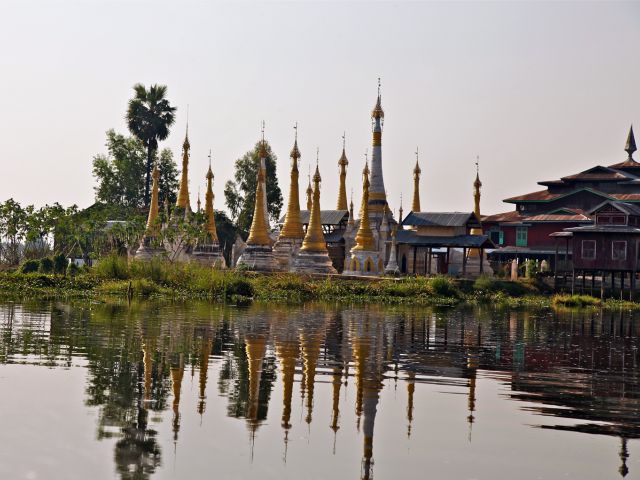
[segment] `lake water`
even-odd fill
[[[0,479],[362,479],[587,479],[640,478],[640,377],[639,354],[640,318],[627,312],[556,313],[549,311],[510,311],[486,309],[421,309],[311,305],[290,308],[259,305],[239,308],[199,303],[180,304],[145,302],[127,304],[37,302],[0,304]]]

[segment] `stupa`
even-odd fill
[[[299,252],[294,261],[293,270],[299,273],[337,274],[328,252],[322,228],[320,206],[320,185],[321,179],[317,162],[315,173],[313,177],[314,186],[311,212],[306,234]]]
[[[211,151],[209,154],[209,168],[206,176],[207,182],[207,190],[205,196],[205,223],[203,235],[198,241],[192,253],[192,259],[199,263],[217,268],[226,268],[226,262],[220,248],[215,221],[213,204],[214,196],[212,186],[214,177],[211,166]]]
[[[147,223],[145,233],[141,241],[140,245],[135,254],[135,259],[146,260],[150,260],[155,257],[166,255],[166,251],[163,246],[160,236],[160,225],[158,216],[159,212],[158,196],[159,194],[159,172],[157,164],[155,162],[152,174],[153,183],[152,184],[152,191]]]
[[[272,248],[272,242],[269,235],[268,222],[266,215],[266,168],[261,167],[266,163],[266,152],[264,138],[264,126],[263,129],[263,136],[260,148],[260,164],[258,168],[254,212],[251,226],[249,236],[246,243],[246,247],[241,255],[238,259],[236,266],[255,271],[276,271],[278,267]]]
[[[299,178],[298,161],[301,156],[297,142],[297,123],[294,128],[296,129],[294,145],[290,155],[292,161],[291,167],[289,197],[288,206],[284,223],[279,236],[273,248],[274,255],[278,264],[279,271],[288,271],[292,268],[294,259],[298,253],[302,245],[305,235],[301,221],[299,197]]]

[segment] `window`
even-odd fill
[[[516,246],[522,247],[526,247],[528,243],[528,228],[526,227],[517,227],[516,230]]]
[[[489,233],[491,241],[496,245],[503,245],[504,243],[504,232],[500,230],[496,229],[492,229]]]
[[[596,260],[596,240],[582,240],[582,259],[589,260]]]
[[[627,245],[627,241],[612,241],[612,260],[625,261],[626,259]]]

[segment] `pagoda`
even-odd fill
[[[153,181],[151,199],[147,222],[145,232],[139,247],[135,253],[135,258],[141,260],[151,260],[152,258],[165,255],[166,251],[163,246],[160,237],[159,208],[158,195],[159,197],[159,172],[157,162],[156,162],[153,169],[152,176]]]
[[[276,271],[278,267],[272,248],[272,242],[269,234],[269,230],[266,205],[266,151],[264,137],[264,126],[263,128],[262,141],[260,145],[260,162],[258,170],[255,199],[254,212],[251,226],[245,249],[242,254],[238,259],[237,266],[246,268],[255,271]]]
[[[370,224],[370,218],[369,207],[371,203],[369,190],[370,186],[368,161],[363,171],[363,189],[362,200],[358,230],[355,236],[355,244],[350,251],[350,257],[345,264],[344,275],[377,275],[383,273],[384,266],[382,256],[379,250],[375,247],[374,234]]]
[[[314,186],[311,212],[306,234],[299,252],[294,261],[293,270],[299,273],[309,273],[336,274],[337,272],[332,263],[327,247],[322,228],[320,205],[320,185],[321,179],[317,160],[316,170],[313,178]]]
[[[278,263],[279,270],[285,271],[289,271],[293,264],[294,259],[298,253],[302,245],[305,235],[301,221],[300,213],[299,190],[299,175],[298,162],[301,156],[297,142],[297,125],[296,123],[294,145],[290,153],[291,161],[291,165],[290,184],[288,206],[283,227],[273,249],[275,257]]]
[[[211,151],[209,154],[209,168],[206,176],[207,182],[207,190],[205,196],[205,220],[204,231],[201,238],[198,241],[192,253],[192,259],[202,264],[216,268],[226,268],[226,262],[220,248],[218,239],[213,206],[214,195],[212,189],[212,185],[214,177],[211,166]]]

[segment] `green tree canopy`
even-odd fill
[[[126,117],[128,127],[131,133],[142,142],[147,153],[145,167],[144,200],[144,206],[149,205],[150,197],[150,185],[152,164],[158,147],[158,141],[165,140],[169,134],[169,128],[174,124],[176,108],[171,106],[166,97],[167,89],[165,85],[153,84],[148,89],[143,85],[139,83],[134,86],[135,95],[129,102]]]
[[[260,142],[258,142],[253,149],[235,161],[235,169],[234,180],[226,181],[224,192],[226,205],[239,230],[246,234],[251,226],[253,216],[259,159]],[[283,204],[283,198],[278,183],[276,171],[276,162],[277,158],[267,142],[265,146],[267,151],[266,164],[267,208],[272,222],[278,221]]]
[[[97,202],[132,208],[138,208],[144,205],[145,173],[145,164],[146,154],[144,146],[141,141],[134,137],[125,137],[112,129],[107,132],[107,155],[101,154],[96,155],[93,160],[93,173],[97,183],[95,189]],[[178,175],[177,166],[174,161],[172,152],[168,149],[164,149],[159,153],[158,165],[160,173],[159,190],[159,199],[162,205],[166,197],[173,204],[176,200],[176,192],[178,185]]]

